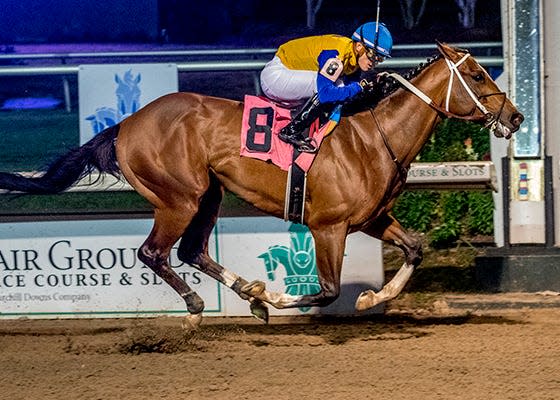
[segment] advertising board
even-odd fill
[[[78,74],[80,136],[80,144],[84,144],[107,127],[114,125],[121,121],[152,101],[164,95],[178,91],[178,77],[176,64],[144,63],[146,64],[117,64],[81,65]]]
[[[0,318],[54,318],[148,316],[186,314],[185,306],[181,298],[153,272],[138,260],[136,253],[151,229],[151,220],[137,220],[58,221],[7,223],[0,224]],[[221,218],[210,238],[210,255],[227,268],[250,281],[257,279],[264,281],[268,289],[295,294],[314,293],[318,288],[313,241],[307,228],[270,217]],[[270,310],[272,315],[300,314],[322,312],[341,314],[352,314],[355,299],[361,291],[369,288],[380,289],[383,281],[381,246],[378,241],[361,234],[353,234],[348,237],[343,271],[342,296],[332,305],[324,309],[308,309]],[[179,260],[174,247],[169,260],[171,266],[205,301],[205,315],[238,316],[250,315],[248,304],[229,289]]]

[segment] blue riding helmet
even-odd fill
[[[368,22],[358,27],[351,37],[354,41],[360,42],[368,48],[375,50],[376,53],[387,58],[391,57],[391,52],[393,44],[392,35],[383,23],[379,23],[379,29],[377,29],[378,24],[375,22]],[[377,32],[377,38],[376,35],[376,30]]]

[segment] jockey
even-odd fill
[[[303,132],[328,104],[342,103],[374,85],[366,80],[345,83],[343,79],[360,70],[366,73],[390,56],[393,42],[390,32],[383,23],[369,22],[358,27],[351,38],[335,35],[310,36],[289,41],[279,47],[273,59],[265,65],[260,77],[262,90],[266,96],[275,101],[292,105],[297,105],[307,101],[303,108],[279,134],[280,139],[295,146],[299,151],[313,152],[317,150],[310,140],[304,138]]]

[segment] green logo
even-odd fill
[[[298,224],[292,224],[289,229],[291,245],[290,247],[275,245],[269,247],[268,251],[258,256],[259,258],[263,259],[266,269],[268,279],[272,281],[276,280],[276,270],[280,264],[285,268],[286,276],[284,279],[285,287],[285,293],[296,296],[320,293],[320,288],[317,275],[314,242],[311,234],[305,226]],[[302,307],[299,309],[303,312],[309,311],[310,307]]]

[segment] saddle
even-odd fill
[[[240,152],[241,156],[253,158],[271,162],[283,170],[288,171],[285,202],[284,219],[298,223],[303,223],[303,213],[305,193],[305,188],[307,173],[312,165],[317,153],[310,153],[300,152],[291,145],[282,141],[278,137],[278,132],[290,122],[292,115],[296,114],[298,110],[294,110],[273,102],[265,97],[245,95],[241,134],[241,147]],[[329,116],[321,116],[314,121],[304,135],[313,139],[318,150],[323,139],[334,130],[340,119],[341,106],[337,106]]]

